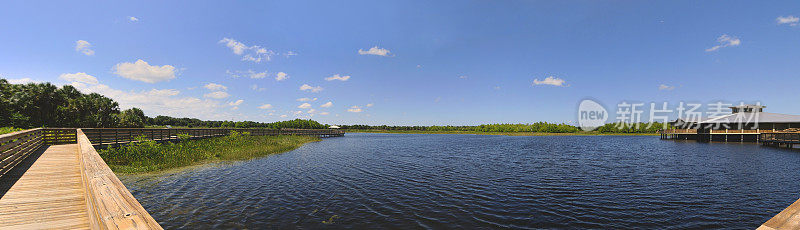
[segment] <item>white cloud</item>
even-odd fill
[[[494,86],[493,89],[495,90],[499,90],[502,88],[499,86]]]
[[[282,118],[285,118],[289,116],[284,114],[279,116]]]
[[[323,88],[319,86],[313,87],[307,84],[303,84],[299,89],[302,91],[308,91],[315,92],[313,93],[319,92],[323,90]]]
[[[784,24],[788,24],[791,26],[797,26],[800,21],[800,18],[790,15],[785,17],[782,16],[777,18],[776,20],[778,25]]]
[[[245,101],[243,100],[239,99],[241,100],[233,101],[229,102],[228,105],[232,106],[236,106],[240,105]]]
[[[345,81],[349,80],[350,76],[340,76],[339,74],[335,74],[335,75],[328,77],[325,78],[326,81],[332,81],[334,80]]]
[[[260,109],[271,109],[273,106],[270,104],[264,104],[258,107]]]
[[[329,112],[320,112],[319,115],[329,115]]]
[[[131,16],[130,15],[129,20],[133,22],[139,21],[139,19],[135,17]]]
[[[90,56],[94,55],[95,51],[91,49],[91,45],[88,41],[82,40],[77,40],[76,43],[75,50],[84,54],[85,55]]]
[[[257,85],[258,84],[254,84],[249,87],[253,90],[258,91],[262,91],[266,90],[266,88],[262,88]]]
[[[77,72],[79,73],[68,74],[66,73],[59,76],[60,79],[71,82],[77,82],[89,84],[98,84],[98,80],[94,77],[83,72]]]
[[[719,50],[721,48],[727,47],[738,46],[741,44],[741,40],[738,38],[724,34],[723,35],[717,38],[717,42],[720,44],[704,50],[707,52],[711,52]]]
[[[204,97],[218,99],[226,98],[230,96],[231,95],[226,92],[222,91],[215,91],[217,92],[212,92],[204,95]]]
[[[155,89],[139,91],[126,91],[115,89],[103,84],[89,84],[76,81],[70,84],[85,93],[98,93],[113,99],[120,104],[121,109],[126,109],[134,107],[140,108],[150,115],[163,115],[177,117],[190,117],[207,120],[232,120],[240,117],[228,113],[227,109],[223,110],[225,106],[214,100],[204,100],[192,97],[179,97],[180,91],[173,89]]]
[[[550,76],[542,80],[534,79],[533,84],[534,85],[549,85],[563,87],[566,82],[562,79],[553,77],[554,76]]]
[[[328,108],[333,106],[332,102],[330,101],[321,105],[319,106],[323,108]]]
[[[311,104],[308,103],[304,103],[300,105],[296,108],[304,109],[311,108]]]
[[[659,90],[671,90],[675,89],[675,86],[671,86],[663,84],[659,85]]]
[[[352,107],[347,110],[348,112],[359,113],[363,111],[361,108],[362,107],[356,106],[350,106]]]
[[[469,77],[465,75],[462,75],[458,77],[461,79],[466,79]]]
[[[300,98],[296,99],[296,101],[305,102],[311,101],[315,101],[318,99],[316,98]]]
[[[310,109],[305,113],[312,114],[316,112],[316,110],[314,109]]]
[[[233,72],[229,70],[226,70],[226,73],[232,77],[236,78],[243,77],[247,77],[253,79],[259,79],[264,78],[268,75],[266,71],[262,72],[256,72],[252,70],[243,71],[239,71]]]
[[[296,52],[292,51],[288,51],[283,55],[288,58],[289,57],[299,55]]]
[[[373,55],[386,56],[390,56],[390,51],[386,49],[382,48],[377,47],[379,46],[375,46],[367,50],[365,50],[359,49],[358,52],[360,55]]]
[[[375,104],[372,103],[368,103],[370,104],[366,104],[366,107],[371,107]]]
[[[115,65],[112,69],[113,73],[125,78],[149,83],[153,83],[170,80],[175,78],[175,67],[170,65],[156,66],[158,65],[150,65],[146,62],[140,59],[133,63],[125,62]]]
[[[272,56],[276,54],[274,51],[255,45],[253,46],[248,46],[243,43],[230,38],[224,38],[217,43],[223,44],[227,47],[231,49],[234,54],[238,55],[243,56],[241,60],[245,61],[249,61],[258,63],[262,61],[270,61]]]
[[[209,89],[207,90],[218,91],[222,91],[227,90],[227,87],[219,84],[213,83],[209,83],[205,85],[204,84],[204,88]]]
[[[275,80],[278,81],[282,81],[286,79],[288,79],[288,74],[287,74],[283,72],[278,72],[276,75]]]
[[[39,81],[32,80],[31,78],[23,78],[19,79],[8,79],[8,82],[11,84],[23,84],[34,83],[38,83]]]

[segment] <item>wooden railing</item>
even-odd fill
[[[0,135],[0,176],[2,176],[33,152],[42,146],[42,129],[31,129],[22,131]]]
[[[87,209],[90,219],[90,229],[163,229],[150,215],[133,196],[120,180],[115,175],[99,155],[88,138],[81,129],[77,129],[77,136],[80,152],[81,175],[85,189],[85,198],[87,205]]]
[[[742,134],[740,133],[746,134],[750,134],[763,133],[768,131],[770,132],[773,130],[763,130],[759,129],[751,130],[740,130],[726,129],[722,129],[720,130],[710,130],[710,133],[714,134],[717,133],[737,134]]]
[[[762,133],[760,137],[761,141],[766,142],[771,142],[792,143],[800,143],[800,133],[795,132],[793,133],[788,133],[790,132],[782,133],[777,132],[773,133]]]
[[[694,129],[667,129],[660,132],[663,134],[696,134],[698,130]]]
[[[227,135],[234,131],[256,136],[273,135],[305,135],[322,137],[343,136],[345,131],[330,129],[235,129],[201,129],[197,128],[185,129],[143,128],[84,128],[82,130],[93,145],[114,145],[125,144],[135,142],[137,138],[143,138],[148,140],[163,141],[178,140],[182,138],[197,139],[222,136]]]
[[[76,134],[75,129],[63,128],[37,128],[0,135],[0,176],[2,176],[32,153],[44,145],[75,143],[76,139]]]

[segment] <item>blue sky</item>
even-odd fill
[[[0,76],[15,82],[46,81],[61,85],[73,84],[85,92],[99,92],[120,102],[122,108],[139,107],[149,116],[164,115],[220,120],[274,121],[308,117],[328,124],[469,125],[485,123],[574,122],[578,103],[585,98],[595,99],[612,111],[619,102],[669,102],[671,108],[679,102],[762,102],[770,112],[800,114],[800,99],[795,93],[800,82],[800,1],[778,1],[767,4],[749,1],[403,1],[262,1],[242,2],[220,1],[55,2],[3,1],[0,5]]]

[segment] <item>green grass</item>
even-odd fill
[[[228,136],[196,140],[186,140],[175,143],[158,143],[139,137],[140,142],[119,147],[106,149],[99,151],[100,155],[113,171],[117,173],[136,173],[160,171],[173,168],[195,165],[215,161],[240,160],[250,159],[263,156],[290,151],[310,142],[319,141],[320,138],[304,136],[254,136],[234,134]]]
[[[590,132],[562,133],[552,133],[530,132],[490,132],[468,131],[431,131],[409,130],[344,130],[349,133],[387,133],[410,134],[465,134],[488,135],[496,135],[519,136],[577,136],[600,135],[619,135],[642,136],[648,136],[659,135],[656,133],[610,133]]]
[[[10,127],[0,127],[0,134],[3,134],[10,133],[23,130],[23,129],[16,128]]]

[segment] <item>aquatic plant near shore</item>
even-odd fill
[[[124,146],[100,150],[99,154],[115,173],[131,173],[157,171],[172,168],[192,165],[215,160],[243,160],[292,150],[306,143],[320,140],[319,138],[303,136],[252,136],[234,132],[231,135],[199,140],[185,140],[179,137],[181,141],[173,143],[158,143],[143,137],[137,137],[137,142]]]

